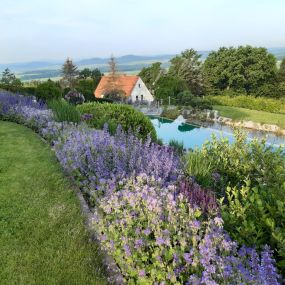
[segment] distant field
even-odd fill
[[[232,120],[240,121],[242,120],[247,121],[251,121],[264,124],[273,124],[277,125],[282,128],[285,129],[285,115],[283,114],[277,114],[261,111],[252,110],[243,108],[232,107],[226,106],[214,105],[213,107],[214,109],[219,111],[220,115],[226,117],[234,119]]]

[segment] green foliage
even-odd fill
[[[285,58],[283,58],[283,60],[281,62],[278,72],[278,80],[281,82],[285,83]]]
[[[94,92],[99,82],[98,80],[87,78],[89,79],[84,79],[78,80],[75,85],[75,89],[79,92],[83,94],[86,101],[88,102],[95,101],[95,99]]]
[[[154,128],[149,118],[143,114],[132,107],[127,105],[122,104],[96,103],[87,103],[77,106],[78,109],[82,115],[86,114],[90,114],[93,116],[86,122],[91,126],[100,129],[102,129],[105,123],[109,124],[109,128],[114,131],[119,123],[126,132],[130,130],[136,133],[138,131],[138,136],[144,139],[150,134],[151,138],[156,141],[156,133]]]
[[[210,183],[213,182],[213,181],[211,177],[213,171],[212,167],[211,162],[204,157],[203,153],[196,149],[196,150],[188,152],[185,157],[185,164],[184,162],[185,168],[185,174],[188,176],[194,176],[197,182],[201,185],[205,187],[210,186]]]
[[[177,108],[166,108],[168,107],[164,108],[163,113],[162,111],[161,117],[167,118],[173,120],[175,120],[180,114],[180,110]]]
[[[77,108],[73,105],[69,104],[69,103],[62,99],[63,100],[53,100],[49,102],[48,103],[48,107],[53,110],[54,118],[57,122],[72,122],[77,123],[81,121],[80,117],[80,113]]]
[[[210,101],[206,98],[199,97],[192,95],[193,94],[189,91],[183,91],[177,95],[176,104],[186,106],[190,106],[196,109],[201,109],[199,110],[208,109],[212,109],[211,101]]]
[[[218,51],[211,52],[205,61],[203,68],[205,77],[210,88],[221,90],[230,89],[243,91],[247,93],[253,93],[257,91],[260,86],[270,83],[275,83],[277,71],[275,57],[264,48],[257,48],[249,46],[241,46],[237,48],[230,47],[230,48],[221,47]]]
[[[182,156],[184,153],[184,146],[183,142],[181,142],[173,139],[169,141],[169,146],[173,148],[176,153],[180,156]]]
[[[84,69],[79,71],[78,74],[78,78],[81,79],[92,79],[98,83],[96,84],[98,84],[101,78],[104,74],[97,68],[96,68],[92,70],[88,68],[84,68]]]
[[[62,97],[62,93],[61,89],[57,83],[49,79],[49,80],[38,85],[38,86],[36,89],[36,90],[35,94],[37,98],[43,100],[43,101],[47,101],[55,99],[58,99]]]
[[[277,259],[279,267],[285,272],[285,204],[284,200],[285,188],[285,181],[279,190],[278,190],[279,194],[269,188],[262,186],[252,188],[248,179],[242,187],[227,187],[225,199],[221,199],[221,211],[225,224],[225,229],[230,233],[231,237],[240,243],[255,247],[261,249],[264,244],[268,244],[271,248],[276,250],[277,254]]]
[[[15,74],[14,74],[7,68],[3,71],[2,76],[0,82],[0,87],[8,91],[14,92],[18,92],[22,90],[22,87],[23,85],[20,79],[16,78]]]
[[[246,179],[250,179],[252,186],[265,186],[272,192],[278,192],[281,188],[285,179],[285,154],[282,148],[274,149],[270,146],[267,146],[265,140],[261,142],[255,139],[249,142],[246,141],[246,134],[236,130],[234,143],[230,144],[228,139],[217,139],[214,135],[211,142],[206,142],[203,146],[202,151],[204,158],[208,160],[211,165],[213,170],[221,175],[227,183],[233,186],[241,186]]]
[[[202,62],[200,59],[201,55],[200,55],[193,49],[189,49],[184,51],[179,55],[176,56],[170,60],[171,65],[170,66],[168,73],[170,76],[177,77],[186,81],[190,90],[192,94],[197,95],[202,95],[204,91],[204,88],[202,72]]]
[[[146,85],[149,90],[151,90],[155,88],[155,85],[156,83],[163,74],[165,72],[163,68],[161,66],[161,62],[156,62],[151,65],[151,66],[143,68],[138,75],[143,81]]]
[[[234,94],[236,95],[234,96],[225,95],[221,96],[212,96],[208,97],[212,104],[218,105],[222,105],[226,106],[246,108],[249,109],[269,112],[274,113],[278,113],[285,114],[285,99],[278,99],[259,97],[250,96]]]
[[[232,238],[241,244],[256,247],[260,250],[267,243],[275,252],[279,267],[285,273],[285,157],[285,153],[283,148],[275,149],[266,145],[265,141],[261,141],[253,140],[247,143],[245,134],[238,131],[235,134],[235,142],[231,144],[227,139],[218,139],[214,136],[211,142],[205,143],[202,149],[189,152],[185,157],[185,173],[189,176],[195,176],[196,180],[203,186],[210,187],[214,190],[217,197],[220,197],[221,212],[225,228]]]
[[[155,98],[159,100],[162,99],[164,103],[168,103],[169,97],[171,98],[171,103],[176,105],[177,95],[180,93],[186,90],[188,90],[187,82],[184,80],[177,77],[172,76],[168,75],[163,75],[165,76],[160,77],[155,86],[155,93],[154,91]]]

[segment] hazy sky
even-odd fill
[[[69,56],[75,59],[94,57],[109,57],[112,52],[116,56],[128,54],[139,54],[143,55],[177,53],[184,49],[192,47],[199,50],[215,49],[221,46],[248,44],[269,47],[285,47],[285,0],[75,0],[0,0],[0,63],[7,63],[25,61],[51,59],[63,59]]]

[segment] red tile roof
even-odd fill
[[[100,98],[101,98],[105,91],[109,89],[110,83],[115,86],[120,90],[124,91],[124,92],[127,97],[131,95],[133,89],[139,78],[138,76],[124,75],[118,75],[115,80],[115,83],[113,83],[110,81],[114,80],[111,76],[103,76],[100,81],[95,91],[94,92],[95,97]]]

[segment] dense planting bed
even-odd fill
[[[78,201],[70,186],[61,173],[59,165],[49,147],[40,140],[38,136],[29,129],[14,123],[0,121],[0,284],[107,284],[103,276],[99,253],[96,243],[90,243],[88,235],[85,229]]]
[[[98,130],[91,128],[84,123],[55,122],[53,113],[43,105],[20,96],[0,94],[0,115],[3,119],[16,121],[25,124],[38,132],[51,143],[59,161],[67,174],[72,177],[83,193],[94,215],[94,228],[97,232],[102,246],[115,260],[127,284],[280,284],[281,278],[278,272],[284,272],[285,242],[285,219],[284,212],[285,180],[284,153],[282,149],[274,150],[255,140],[248,145],[243,134],[236,134],[236,144],[231,145],[225,140],[206,143],[201,151],[190,152],[186,155],[168,146],[159,146],[149,138],[142,140],[131,132],[125,132],[119,127],[113,136],[106,129]],[[278,260],[277,269],[274,257]]]

